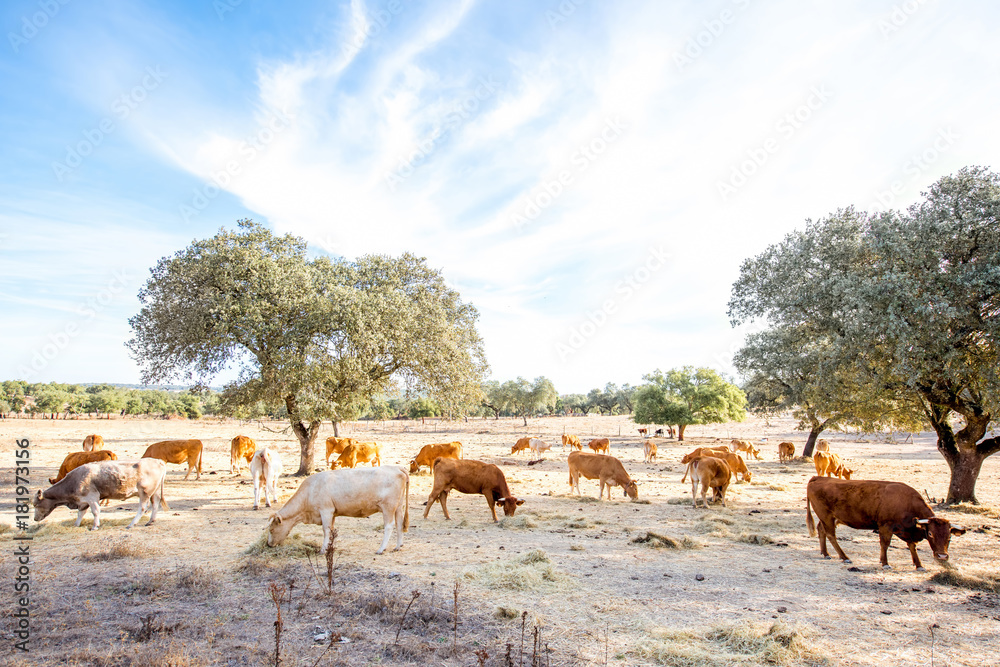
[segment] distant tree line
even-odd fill
[[[125,415],[159,417],[179,416],[197,420],[204,415],[215,415],[220,413],[220,396],[210,389],[173,391],[154,389],[144,389],[120,387],[108,384],[89,385],[52,383],[30,383],[18,380],[0,382],[0,415],[7,417],[14,413],[52,419],[60,418],[65,419],[73,415],[85,415],[109,417],[113,415]]]

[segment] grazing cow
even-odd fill
[[[516,443],[512,446],[511,455],[528,450],[530,446],[531,437],[523,437],[518,439]]]
[[[402,532],[409,532],[408,503],[409,476],[402,466],[391,466],[323,471],[306,478],[285,505],[269,517],[267,546],[282,544],[295,524],[302,523],[322,525],[324,536],[321,552],[325,553],[330,542],[336,516],[364,518],[382,511],[384,523],[384,537],[377,554],[383,553],[388,546],[394,525],[398,539],[394,552],[402,547]]]
[[[270,507],[271,503],[268,498],[268,491],[275,503],[277,502],[276,483],[283,470],[282,463],[278,452],[265,446],[255,452],[251,458],[250,471],[254,486],[254,510],[259,509],[259,498],[262,485],[263,487],[266,507]]]
[[[517,507],[523,504],[525,500],[518,499],[511,494],[502,470],[495,465],[473,460],[458,460],[439,458],[433,463],[434,484],[426,505],[423,516],[426,520],[435,500],[440,502],[446,520],[450,518],[446,503],[448,494],[452,489],[467,494],[481,494],[485,497],[494,521],[498,521],[495,508],[496,503],[501,504],[505,516],[514,516]]]
[[[732,439],[732,451],[737,452],[743,451],[754,456],[757,460],[761,460],[760,451],[752,442],[746,440]]]
[[[683,456],[681,460],[681,465],[686,465],[696,458],[707,455],[709,452],[720,453],[732,453],[728,446],[719,446],[717,447],[703,447],[697,448],[691,452]],[[688,467],[682,477],[682,483],[686,481],[689,471]]]
[[[538,456],[540,456],[547,450],[551,449],[551,445],[543,440],[538,438],[531,438],[529,441],[529,447],[532,452]]]
[[[189,440],[175,440],[158,442],[150,445],[143,454],[143,458],[156,458],[172,464],[182,464],[187,463],[188,467],[184,480],[188,479],[190,472],[197,467],[196,479],[200,480],[203,446],[201,441],[196,439]]]
[[[360,463],[371,463],[372,467],[381,466],[380,453],[380,446],[375,442],[354,442],[347,445],[337,460],[330,468],[354,468]]]
[[[747,467],[745,462],[741,455],[737,453],[729,451],[716,451],[709,449],[703,452],[702,456],[708,456],[720,459],[725,461],[729,467],[731,472],[735,476],[742,475],[744,481],[750,483],[752,478],[752,474]]]
[[[814,451],[819,452],[829,452],[829,442],[825,439],[819,439],[816,443]]]
[[[580,495],[579,479],[581,475],[588,479],[598,479],[600,483],[599,499],[603,499],[605,486],[607,488],[608,499],[611,500],[611,487],[616,486],[622,486],[624,494],[633,500],[638,498],[637,483],[631,479],[621,462],[617,458],[606,455],[586,453],[582,452],[570,452],[568,459],[569,473],[569,485]]]
[[[340,455],[348,445],[357,442],[352,438],[343,438],[332,436],[327,438],[326,443],[326,463],[330,465],[330,457],[334,454]]]
[[[592,439],[588,445],[588,447],[596,453],[604,452],[605,454],[609,453],[610,447],[610,440],[607,438]]]
[[[85,464],[69,472],[63,479],[44,491],[38,490],[33,502],[35,510],[34,520],[39,523],[57,507],[63,505],[79,513],[75,524],[78,528],[88,507],[93,514],[94,522],[91,531],[100,528],[100,515],[99,502],[104,499],[124,500],[137,495],[140,501],[138,512],[127,528],[132,528],[144,514],[148,499],[152,501],[151,516],[147,525],[154,523],[160,504],[167,511],[169,507],[163,496],[163,484],[167,468],[163,461],[149,458],[144,458],[138,461],[104,461]]]
[[[94,435],[87,435],[83,441],[83,451],[95,451],[103,449],[104,443],[102,436],[94,434]]]
[[[249,466],[256,450],[256,444],[250,437],[239,435],[232,439],[231,444],[231,474],[240,474],[244,459]]]
[[[811,511],[816,512],[821,555],[829,560],[826,541],[830,541],[844,563],[851,563],[837,541],[835,532],[837,522],[856,529],[877,531],[880,538],[880,561],[883,569],[891,569],[887,560],[887,551],[894,534],[906,542],[916,570],[923,571],[916,549],[917,543],[926,539],[936,560],[947,561],[950,535],[964,535],[965,529],[958,525],[951,525],[948,520],[937,517],[915,489],[903,483],[884,481],[850,481],[815,476],[807,484],[807,526],[810,537],[818,534]]]
[[[639,428],[637,429],[640,436],[644,437],[648,437],[648,428],[644,427],[643,428]]]
[[[49,479],[50,484],[55,484],[65,478],[69,472],[85,464],[108,460],[117,460],[116,454],[109,450],[91,451],[73,452],[67,455],[61,465],[56,477]]]
[[[778,446],[779,461],[792,460],[795,455],[795,445],[791,442],[781,442]]]
[[[644,451],[644,462],[651,463],[656,459],[657,453],[657,448],[656,443],[651,440],[646,440],[643,445]]]
[[[662,437],[664,434],[664,429],[660,428],[656,429],[654,436],[658,437]]]
[[[713,488],[713,502],[721,498],[722,506],[726,507],[725,495],[732,478],[732,471],[724,460],[714,457],[706,456],[693,459],[688,465],[688,471],[691,475],[692,481],[692,490],[693,506],[697,509],[697,491],[699,483],[701,484],[701,495],[704,507],[708,508],[706,493],[709,488]]]
[[[839,455],[826,452],[815,452],[813,459],[818,476],[833,476],[840,477],[846,480],[850,480],[853,470],[846,468],[839,456]]]
[[[432,444],[423,446],[415,458],[410,460],[410,473],[417,473],[422,466],[433,467],[434,460],[439,457],[460,460],[462,457],[462,444],[457,441],[449,443]]]
[[[562,435],[562,443],[564,446],[568,446],[572,449],[581,450],[582,446],[579,437],[575,435]]]

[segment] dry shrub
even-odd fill
[[[569,550],[572,551],[585,551],[586,549],[583,545],[573,544],[569,546]]]
[[[762,486],[769,490],[785,492],[792,491],[788,485],[777,483],[759,480],[751,482],[751,486]]]
[[[585,529],[593,527],[595,525],[586,517],[580,516],[582,517],[577,517],[568,521],[564,524],[565,527],[575,529]]]
[[[234,569],[237,573],[250,578],[258,578],[270,570],[270,560],[262,557],[255,556],[246,559],[239,563]]]
[[[976,505],[968,503],[957,503],[955,504],[946,506],[941,509],[948,511],[952,511],[965,514],[969,514],[985,516],[995,519],[1000,519],[1000,511],[991,507],[983,505]]]
[[[8,533],[13,531],[13,527],[11,525],[4,522],[0,522],[0,535]]]
[[[198,593],[203,595],[212,596],[216,595],[219,591],[221,587],[217,576],[209,570],[202,566],[196,565],[194,566],[184,567],[175,572],[174,576],[176,588],[183,589],[189,593]]]
[[[963,572],[953,566],[945,565],[943,569],[932,576],[930,580],[935,583],[957,587],[1000,594],[1000,574],[967,571]]]
[[[504,516],[497,524],[501,529],[516,530],[525,530],[537,527],[537,523],[528,516]]]
[[[775,540],[769,536],[757,533],[753,533],[743,532],[738,536],[737,541],[749,544],[758,545],[769,545],[774,544]]]
[[[652,548],[664,548],[677,550],[684,549],[698,549],[702,548],[702,544],[688,536],[685,536],[679,540],[668,536],[662,535],[652,532],[648,532],[633,539],[631,543],[644,544]]]
[[[733,535],[728,526],[732,526],[736,523],[733,519],[717,513],[703,514],[697,527],[700,532],[721,537],[728,537]]]
[[[503,606],[498,606],[494,614],[498,618],[508,620],[516,619],[521,617],[521,613],[519,610]]]
[[[502,589],[518,591],[555,592],[568,589],[572,586],[572,579],[566,574],[555,566],[544,551],[536,549],[513,560],[491,562],[474,568],[467,568],[464,572],[464,578],[473,581],[491,589]]]
[[[306,539],[297,533],[289,535],[282,544],[272,547],[267,546],[268,532],[264,531],[243,553],[249,556],[265,556],[275,558],[306,558],[310,556],[318,556],[321,552],[321,543],[311,539]]]
[[[147,545],[138,543],[129,536],[122,536],[118,538],[113,538],[105,541],[106,548],[92,553],[85,553],[80,557],[84,562],[99,562],[123,559],[144,558],[150,556],[154,551]]]
[[[809,631],[801,626],[793,627],[777,621],[771,625],[743,621],[736,623],[717,626],[707,631],[659,629],[651,632],[651,638],[640,642],[628,653],[638,658],[676,667],[729,667],[733,665],[769,665],[788,666],[801,664],[824,665],[832,664],[831,660],[808,642]]]
[[[672,505],[676,505],[691,504],[692,500],[690,496],[683,496],[681,497],[674,497],[666,499],[666,503]]]
[[[638,498],[629,502],[635,504],[650,505],[651,501],[648,499],[640,498]]]

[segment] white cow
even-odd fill
[[[395,524],[397,539],[396,551],[402,547],[402,533],[408,531],[408,499],[409,475],[402,466],[382,466],[374,468],[343,468],[319,472],[307,478],[283,507],[271,515],[269,522],[268,546],[280,545],[297,523],[322,524],[324,536],[322,549],[324,553],[330,543],[335,517],[340,516],[364,518],[381,511],[384,519],[384,538],[377,554],[382,554],[388,545]]]
[[[529,447],[533,453],[539,456],[547,450],[551,449],[552,445],[538,438],[530,438],[529,443]]]
[[[94,516],[94,524],[91,530],[97,530],[100,526],[100,501],[107,498],[122,500],[135,496],[139,497],[140,503],[138,512],[127,528],[132,528],[145,512],[147,500],[152,500],[151,516],[147,526],[155,521],[158,507],[162,504],[164,510],[170,509],[163,497],[163,484],[166,472],[166,463],[160,459],[144,458],[137,461],[125,461],[111,460],[85,464],[71,471],[61,480],[44,491],[38,490],[33,502],[36,522],[40,522],[59,506],[64,505],[73,510],[78,510],[78,517],[75,524],[78,528],[88,507]]]
[[[263,486],[266,506],[270,507],[271,503],[268,497],[268,491],[275,503],[277,502],[276,481],[282,473],[283,469],[279,454],[265,446],[257,450],[254,454],[250,464],[250,471],[254,486],[254,510],[259,509],[259,499],[262,485]]]

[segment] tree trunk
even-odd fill
[[[975,494],[975,485],[981,470],[982,462],[989,456],[1000,450],[1000,438],[993,438],[978,442],[985,434],[991,420],[989,415],[980,410],[970,410],[964,415],[967,425],[956,434],[948,421],[951,409],[933,404],[927,414],[938,436],[937,447],[949,466],[951,471],[948,494],[946,504],[965,502],[978,504]]]
[[[978,504],[975,494],[975,487],[984,457],[974,448],[969,449],[963,447],[952,453],[942,452],[951,470],[951,474],[946,504],[963,502]]]
[[[684,439],[684,435],[686,424],[677,424],[677,441],[681,443]]]
[[[526,414],[524,414],[522,415],[524,427],[526,428],[527,426],[527,421]]]
[[[291,427],[300,444],[300,466],[295,476],[299,477],[311,475],[313,466],[315,450],[314,444],[322,422],[318,420],[311,421],[308,426],[303,422],[297,410],[297,402],[294,395],[285,396],[285,401]]]
[[[332,423],[334,431],[334,437],[340,437],[339,430],[339,422],[336,420],[332,420]]]
[[[802,455],[807,458],[813,457],[814,449],[819,434],[824,430],[823,425],[819,425],[812,428],[808,436]]]

